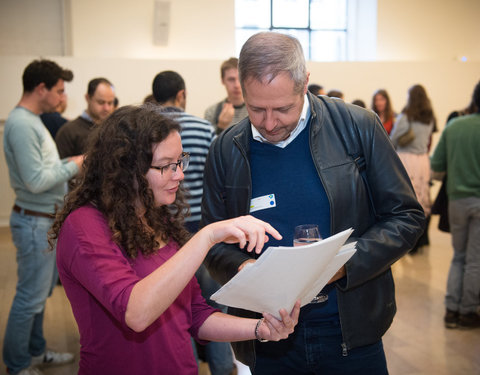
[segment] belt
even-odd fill
[[[50,219],[54,219],[55,217],[55,215],[41,212],[24,209],[15,204],[13,207],[13,211],[17,212],[18,213],[23,213],[23,214],[32,216],[49,218]]]

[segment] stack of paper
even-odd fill
[[[279,318],[279,310],[283,308],[290,312],[296,301],[300,300],[302,306],[309,303],[321,290],[334,275],[355,252],[355,242],[342,246],[354,230],[348,229],[324,240],[303,246],[293,247],[269,247],[255,263],[249,264],[212,296],[211,299],[223,305],[259,312],[267,312]]]

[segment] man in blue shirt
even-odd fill
[[[5,123],[4,136],[4,150],[9,171],[10,183],[15,192],[16,197],[10,220],[10,225],[13,241],[17,249],[18,278],[16,292],[10,312],[6,329],[3,348],[3,358],[9,373],[25,375],[40,373],[36,365],[59,364],[74,361],[73,353],[58,353],[48,349],[43,334],[43,320],[46,298],[50,295],[58,277],[55,262],[55,251],[48,251],[47,233],[53,223],[56,208],[62,204],[67,181],[78,173],[83,162],[83,155],[60,160],[54,141],[39,117],[41,113],[54,111],[64,95],[64,83],[73,80],[73,73],[60,67],[54,62],[47,60],[35,60],[27,66],[23,74],[23,93],[19,103],[10,113]]]

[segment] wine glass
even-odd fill
[[[294,236],[293,246],[301,246],[306,245],[310,243],[316,242],[321,240],[321,235],[320,237],[318,226],[313,224],[306,224],[300,225],[295,227]]]
[[[300,225],[295,227],[294,234],[293,247],[302,246],[319,241],[322,239],[319,232],[318,226],[314,224],[306,224]],[[319,293],[310,303],[319,303],[324,302],[328,300],[328,295],[323,293]]]

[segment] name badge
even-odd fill
[[[251,199],[250,209],[250,213],[261,210],[276,207],[276,204],[275,195],[273,194],[263,196]]]

